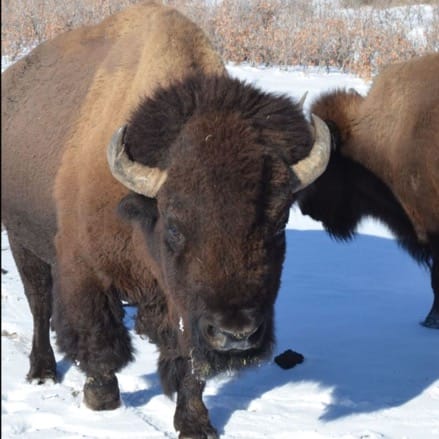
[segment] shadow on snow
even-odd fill
[[[404,404],[417,396],[439,377],[438,331],[425,328],[419,324],[430,310],[432,295],[429,272],[418,265],[392,240],[360,235],[351,243],[341,244],[334,241],[324,232],[287,230],[287,256],[285,261],[281,288],[276,306],[277,347],[274,355],[290,348],[304,354],[305,362],[289,370],[282,370],[273,362],[256,369],[245,372],[225,384],[216,395],[205,398],[213,423],[222,430],[236,410],[246,410],[251,403],[273,389],[290,385],[289,399],[294,402],[294,388],[299,383],[316,383],[319,388],[330,389],[331,397],[320,416],[321,421],[327,422],[356,413],[367,413]]]
[[[392,240],[360,235],[352,243],[342,244],[332,241],[325,232],[287,230],[287,256],[285,261],[281,288],[276,306],[276,329],[277,345],[274,356],[290,348],[305,355],[305,362],[289,370],[282,370],[273,362],[242,372],[223,384],[216,395],[208,395],[204,398],[214,425],[222,432],[233,414],[240,410],[247,410],[250,404],[268,392],[284,386],[290,386],[288,400],[295,401],[294,391],[298,383],[314,383],[321,389],[330,391],[330,399],[320,416],[321,421],[327,422],[356,413],[367,413],[404,404],[418,395],[439,377],[438,331],[424,328],[419,324],[430,309],[432,298],[429,272],[418,265]],[[121,393],[126,406],[140,407],[161,392],[158,374],[144,375],[149,389]],[[125,321],[129,329],[133,331],[134,307],[126,307],[127,315]],[[63,376],[70,366],[63,360],[59,368]]]

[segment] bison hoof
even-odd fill
[[[426,327],[428,328],[439,329],[439,313],[437,312],[432,312],[434,311],[430,312],[426,318],[421,324]]]
[[[37,372],[33,372],[32,370],[27,374],[26,378],[29,383],[40,385],[44,384],[49,381],[50,381],[56,384],[57,380],[56,372],[51,370],[44,370]]]
[[[94,377],[90,376],[88,377],[84,386],[84,401],[87,407],[95,411],[108,410],[112,410],[117,408],[121,405],[118,383],[117,379],[115,375],[111,375],[105,376]]]
[[[180,432],[179,439],[218,439],[218,435],[215,428],[214,429],[208,420],[205,422],[195,422],[192,420],[186,420],[186,422],[178,422],[178,421],[174,423],[176,430]]]
[[[219,437],[216,431],[212,428],[211,431],[206,431],[198,433],[180,433],[179,438],[180,439],[218,439]]]
[[[48,359],[50,360],[31,361],[31,366],[26,378],[28,382],[33,383],[40,385],[45,383],[48,381],[57,382],[56,369],[56,364],[54,359]]]

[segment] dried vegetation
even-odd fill
[[[258,64],[287,66],[296,65],[315,66],[340,69],[368,77],[373,74],[383,65],[400,60],[408,59],[416,55],[439,50],[439,6],[437,1],[425,1],[423,6],[412,0],[232,0],[163,0],[163,3],[175,6],[197,23],[205,30],[225,60]],[[8,0],[2,0],[2,54],[14,60],[25,50],[64,31],[86,24],[98,22],[107,16],[139,0]]]

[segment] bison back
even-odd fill
[[[158,85],[165,85],[196,71],[211,73],[224,72],[224,67],[202,31],[175,10],[148,2],[127,9],[94,26],[88,26],[65,33],[39,46],[4,72],[2,80],[2,220],[9,232],[14,234],[35,253],[50,263],[54,257],[53,238],[56,231],[56,220],[60,207],[56,197],[66,200],[72,213],[81,202],[79,187],[91,184],[89,180],[112,181],[105,160],[106,146],[114,130],[125,121],[140,99],[151,94]],[[55,189],[57,179],[61,181],[61,189]]]

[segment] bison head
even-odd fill
[[[218,368],[239,366],[269,353],[273,342],[273,308],[279,285],[285,250],[285,227],[295,192],[314,180],[324,169],[328,160],[329,140],[326,127],[319,119],[314,121],[317,129],[313,148],[312,129],[303,116],[299,106],[286,97],[269,95],[239,81],[224,77],[205,78],[195,77],[157,92],[154,97],[145,100],[133,114],[127,127],[116,132],[108,148],[108,157],[112,174],[133,192],[122,199],[119,209],[123,216],[133,221],[147,266],[153,273],[166,296],[171,317],[184,335],[180,340],[201,359],[215,355],[215,361],[207,361]]]

